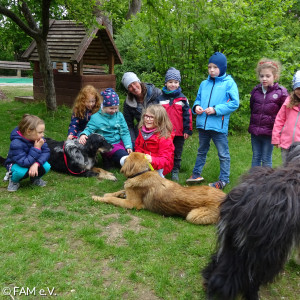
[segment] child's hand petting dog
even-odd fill
[[[150,163],[152,163],[152,157],[148,154],[146,154],[145,157],[149,162]]]

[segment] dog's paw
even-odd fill
[[[92,196],[92,199],[95,201],[100,202],[104,202],[103,199],[103,197],[96,196]]]
[[[111,174],[104,174],[106,175],[100,174],[98,175],[98,179],[101,180],[105,179],[108,180],[113,181],[117,181],[117,179],[114,174],[110,173]]]

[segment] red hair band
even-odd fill
[[[278,67],[276,63],[271,61],[262,61],[264,62],[259,62],[259,65],[266,64],[266,63],[270,64],[274,66],[278,69]]]

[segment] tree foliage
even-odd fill
[[[56,99],[53,75],[52,64],[50,58],[47,42],[47,37],[49,29],[49,22],[50,18],[57,17],[65,14],[71,16],[76,20],[80,20],[85,24],[91,24],[95,19],[94,12],[95,4],[94,0],[77,1],[73,0],[44,0],[40,1],[36,0],[16,0],[14,1],[2,0],[0,4],[0,14],[2,15],[2,19],[1,19],[3,26],[8,25],[12,28],[16,26],[28,36],[32,38],[36,43],[37,50],[39,57],[40,70],[43,80],[47,108],[50,110],[56,110]],[[88,5],[85,9],[83,4]]]
[[[228,73],[232,75],[238,84],[242,106],[247,104],[249,93],[258,82],[254,70],[259,59],[263,57],[268,57],[280,60],[284,67],[280,81],[289,88],[293,72],[300,67],[299,58],[299,20],[295,15],[295,10],[299,4],[299,0],[196,0],[147,0],[147,5],[143,4],[141,13],[125,24],[119,33],[116,40],[126,65],[133,71],[136,70],[143,79],[145,72],[149,78],[148,72],[149,66],[156,76],[156,82],[162,86],[164,73],[171,65],[181,70],[183,92],[194,101],[200,82],[207,77],[207,66],[208,58],[216,51],[224,52],[228,59]],[[247,111],[241,107],[240,112]],[[236,124],[241,124],[239,119]],[[121,67],[122,72],[125,67]]]
[[[293,73],[300,67],[300,49],[299,26],[300,0],[151,0],[142,1],[141,11],[129,20],[125,20],[132,1],[104,0],[46,0],[51,3],[49,16],[57,18],[67,18],[83,22],[89,27],[93,21],[95,2],[100,5],[100,10],[112,20],[114,29],[117,46],[125,64],[116,67],[118,89],[124,71],[135,71],[141,79],[153,82],[160,88],[163,84],[163,78],[166,71],[171,65],[181,70],[183,91],[191,100],[195,98],[200,82],[207,77],[207,61],[213,52],[220,51],[228,57],[228,73],[232,75],[237,82],[242,101],[240,112],[247,111],[247,102],[249,98],[249,93],[258,82],[254,71],[257,61],[264,56],[280,60],[284,67],[280,82],[289,89]],[[41,6],[39,0],[14,1],[2,0],[1,3],[11,4],[11,10],[14,4],[24,2],[29,4],[36,17],[41,17]],[[0,35],[0,42],[4,39],[13,41],[12,35],[13,27],[8,28],[10,34]],[[21,44],[15,52],[20,53],[23,49]],[[8,20],[1,18],[2,24]],[[240,119],[235,124],[241,124]],[[11,55],[5,50],[6,55]],[[1,33],[4,27],[0,27]]]

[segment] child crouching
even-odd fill
[[[10,192],[14,192],[19,189],[21,180],[29,176],[33,185],[44,187],[46,183],[41,177],[50,171],[50,165],[47,161],[50,156],[50,151],[47,144],[43,138],[45,129],[45,122],[35,115],[25,114],[17,127],[12,131],[10,136],[11,142],[9,152],[6,160],[5,165],[9,173],[9,184],[7,190]]]

